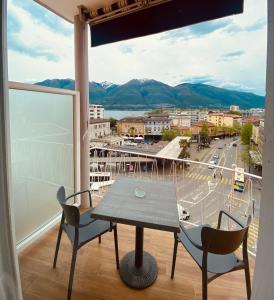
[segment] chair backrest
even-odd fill
[[[208,252],[215,254],[219,254],[223,255],[231,253],[238,249],[242,243],[248,230],[248,225],[247,227],[232,231],[226,231],[209,227],[203,227],[201,233],[202,245],[204,249]]]
[[[61,206],[62,207],[66,222],[67,222],[67,224],[77,227],[79,226],[80,215],[78,207],[71,205],[66,204],[66,197],[65,190],[63,186],[62,186],[58,189],[57,194],[57,199]]]

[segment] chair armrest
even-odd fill
[[[193,245],[194,246],[200,250],[204,251],[202,250],[204,250],[202,246],[198,245],[197,243],[192,240],[187,231],[181,223],[180,225],[179,225],[183,233],[185,234],[187,238]]]
[[[84,193],[88,193],[89,195],[90,208],[91,206],[92,208],[92,201],[91,194],[90,190],[85,190],[83,191],[82,191],[72,194],[66,198],[66,201],[71,198]]]
[[[245,228],[245,226],[238,220],[232,216],[227,212],[223,210],[222,209],[219,213],[219,215],[217,229],[220,229],[222,219],[222,215],[224,214],[229,218],[232,220],[242,228]]]

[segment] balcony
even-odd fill
[[[138,148],[134,151],[105,148],[91,148],[90,153],[90,178],[93,203],[96,207],[113,182],[120,176],[150,180],[167,181],[173,182],[176,186],[179,209],[183,207],[190,213],[190,219],[183,221],[185,226],[192,227],[201,224],[209,224],[216,227],[219,209],[227,209],[234,215],[244,221],[250,212],[254,217],[248,240],[251,275],[253,276],[258,230],[258,217],[260,202],[260,177],[246,174],[243,193],[234,191],[234,180],[235,170],[227,168],[221,156],[219,166],[212,167],[205,163],[160,157],[156,155],[143,153]],[[127,287],[121,280],[115,264],[113,235],[109,233],[103,236],[101,245],[96,239],[79,250],[76,266],[73,288],[72,299],[143,299],[201,299],[201,272],[187,252],[180,245],[178,252],[175,277],[173,281],[170,278],[174,239],[173,234],[157,230],[145,229],[144,242],[144,248],[156,258],[159,269],[158,278],[152,286],[143,290],[134,290]],[[71,245],[67,238],[63,236],[56,270],[52,268],[53,258],[58,230],[58,225],[56,221],[60,220],[60,211],[55,196],[58,186],[62,185],[63,172],[53,181],[49,180],[51,173],[46,173],[47,166],[42,162],[45,169],[43,173],[35,173],[39,180],[26,172],[18,177],[30,180],[31,185],[37,181],[45,188],[50,190],[46,198],[41,197],[45,207],[54,207],[53,211],[44,210],[40,211],[40,221],[33,226],[29,219],[21,215],[20,206],[15,214],[19,253],[19,262],[24,300],[61,299],[66,299],[71,255]],[[209,299],[246,299],[244,271],[237,271],[219,278],[209,284]],[[120,258],[133,249],[135,240],[134,227],[126,225],[118,224],[118,231]],[[65,184],[72,191],[77,189],[77,163],[72,163],[69,184]],[[58,149],[58,144],[55,159],[67,153],[71,155],[67,159],[75,162],[75,157],[72,150],[67,152],[64,148]],[[32,166],[41,161],[41,157],[34,156],[36,147],[31,153],[30,159],[34,160]],[[20,150],[27,146],[15,143],[17,158],[22,154]],[[37,208],[28,202],[29,214],[37,215]],[[37,193],[30,190],[28,201],[37,201]],[[71,138],[76,134],[72,123],[70,126]],[[22,170],[23,163],[14,165],[15,170]],[[48,142],[42,141],[41,156]],[[226,222],[226,229],[233,229],[232,223]],[[72,119],[73,111],[72,106],[69,111]],[[18,232],[22,232],[23,227],[27,229],[19,236]],[[69,144],[76,147],[72,139]],[[229,151],[236,150],[232,146]],[[73,102],[73,97],[67,97]],[[45,232],[44,227],[50,228]],[[56,163],[50,167],[55,168]],[[26,228],[28,224],[32,226]]]

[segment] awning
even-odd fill
[[[161,1],[161,4],[150,6],[148,5],[142,9],[136,10],[133,12],[99,23],[93,23],[91,18],[90,28],[91,30],[91,45],[92,47],[133,38],[140,37],[186,26],[235,14],[242,13],[243,11],[243,0],[173,0],[169,1]],[[141,2],[151,2],[149,1],[138,1]]]
[[[34,0],[48,9],[72,23],[74,22],[74,18],[81,11],[82,18],[89,22],[91,29],[91,39],[92,47],[133,38],[149,35],[206,21],[220,18],[243,12],[243,0],[57,0]]]

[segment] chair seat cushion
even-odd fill
[[[208,253],[207,268],[209,273],[221,274],[226,273],[230,271],[236,267],[240,267],[242,265],[242,261],[238,259],[236,255],[232,253],[225,255],[221,255],[210,253]],[[202,267],[203,251],[195,247],[190,241],[187,237],[184,232],[181,231],[178,235],[178,239],[200,267]],[[187,233],[193,242],[197,244],[202,247],[201,235],[201,231],[204,226],[195,227],[187,230]]]

